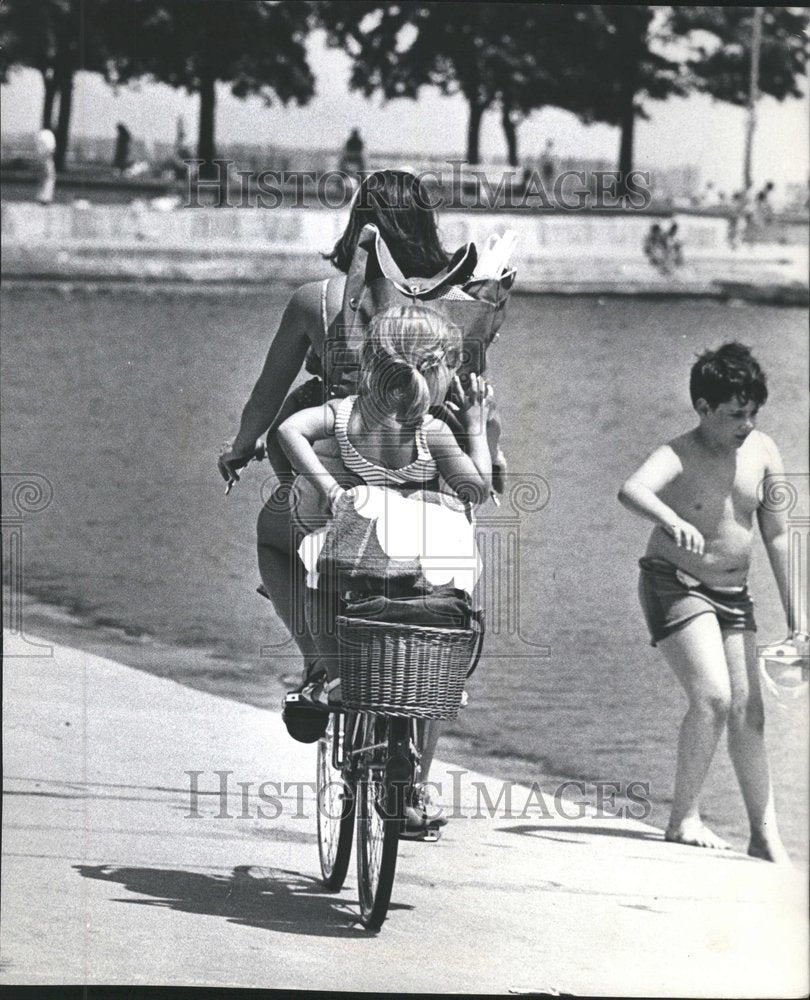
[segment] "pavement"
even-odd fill
[[[290,741],[277,714],[197,691],[83,651],[5,633],[3,720],[4,797],[0,983],[159,984],[362,991],[716,997],[799,997],[808,992],[807,881],[797,872],[730,852],[716,853],[664,843],[661,832],[636,819],[579,810],[547,789],[511,788],[512,812],[497,800],[504,786],[492,778],[437,763],[433,774],[452,817],[438,844],[402,843],[389,919],[376,937],[360,927],[353,865],[342,893],[328,894],[319,886],[313,788],[316,749]]]

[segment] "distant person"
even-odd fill
[[[771,200],[774,188],[774,181],[768,181],[758,193],[756,197],[754,208],[755,219],[758,224],[766,226],[772,222],[774,217],[774,209]]]
[[[646,235],[643,246],[645,255],[651,264],[658,268],[665,252],[665,241],[663,232],[660,223],[657,222],[652,224]]]
[[[663,274],[670,274],[675,267],[679,267],[683,263],[682,245],[678,235],[678,225],[673,221],[668,229],[664,230],[660,223],[653,223],[645,238],[643,249],[650,263]]]
[[[35,199],[39,204],[48,205],[53,202],[55,193],[56,175],[55,160],[56,140],[53,132],[49,129],[43,128],[38,133],[36,139],[37,174],[37,188],[35,194]]]
[[[341,172],[351,175],[361,175],[365,172],[364,145],[358,129],[353,128],[347,140],[338,167]]]
[[[729,218],[728,238],[729,246],[733,249],[737,249],[744,242],[750,239],[752,224],[754,216],[754,207],[751,196],[751,189],[747,188],[733,193],[731,201],[731,214]]]
[[[540,160],[540,168],[543,185],[546,189],[552,187],[557,175],[557,168],[556,159],[553,151],[554,143],[554,139],[548,139]]]
[[[113,165],[120,173],[124,172],[130,164],[131,133],[123,123],[118,123],[116,127],[117,132],[114,152]]]
[[[184,120],[182,115],[178,115],[176,122],[174,147],[175,155],[186,148],[186,133]]]
[[[619,490],[621,504],[655,524],[640,566],[639,596],[650,634],[687,695],[690,705],[681,726],[672,810],[665,836],[668,841],[707,848],[728,849],[728,845],[702,822],[698,800],[721,733],[728,725],[728,747],[747,809],[751,831],[748,855],[765,860],[783,862],[788,860],[778,832],[764,737],[764,710],[758,670],[754,610],[747,583],[756,518],[777,583],[793,641],[804,641],[797,629],[800,597],[788,585],[788,537],[784,514],[761,502],[759,488],[765,477],[784,475],[779,451],[771,439],[755,429],[756,415],[769,396],[765,375],[747,347],[733,342],[699,356],[690,373],[690,395],[699,420],[698,426],[655,450]]]
[[[680,267],[683,263],[683,254],[682,243],[679,236],[679,228],[678,223],[673,221],[671,224],[664,237],[667,262],[670,267]]]

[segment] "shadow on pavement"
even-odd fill
[[[151,899],[120,899],[116,901],[140,905],[165,907],[183,912],[219,916],[237,924],[286,933],[334,937],[358,937],[366,934],[359,922],[357,906],[324,891],[317,880],[294,871],[237,865],[229,875],[214,875],[195,871],[106,865],[74,865],[74,869],[87,878],[119,883],[129,891],[155,898]],[[390,909],[411,908],[392,904]]]
[[[592,835],[625,838],[663,842],[663,835],[657,831],[609,826],[597,826],[589,824],[573,825],[543,824],[525,824],[498,828],[499,832],[533,836],[541,836],[546,833],[572,833],[582,835]],[[577,840],[570,840],[571,843],[581,843]],[[555,836],[555,840],[562,839]]]

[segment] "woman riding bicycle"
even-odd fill
[[[229,485],[239,480],[238,472],[255,454],[257,440],[268,430],[267,454],[279,481],[260,514],[257,525],[258,563],[264,589],[301,651],[307,668],[319,654],[306,629],[295,627],[302,620],[305,589],[304,569],[294,554],[305,531],[291,520],[289,500],[291,469],[274,433],[282,419],[300,406],[300,400],[292,400],[289,392],[307,359],[307,370],[314,370],[322,353],[327,331],[341,310],[346,275],[364,226],[373,222],[403,274],[416,277],[432,277],[448,265],[449,257],[440,243],[434,210],[419,178],[409,172],[385,170],[368,175],[362,182],[355,197],[346,229],[327,258],[341,273],[327,281],[308,282],[295,291],[286,308],[259,377],[244,408],[237,435],[219,456],[218,468]],[[341,468],[338,455],[322,459],[331,471]],[[309,402],[318,403],[320,395],[313,379]]]

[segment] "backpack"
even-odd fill
[[[368,223],[362,230],[347,274],[341,310],[328,329],[321,358],[325,398],[343,397],[357,392],[361,353],[367,330],[374,316],[392,306],[422,304],[441,315],[462,332],[463,346],[460,374],[462,379],[471,372],[483,373],[486,366],[486,350],[503,322],[506,306],[515,278],[515,269],[507,270],[499,277],[473,277],[479,256],[474,243],[469,243],[455,253],[446,268],[431,278],[411,278],[403,275],[376,226]]]

